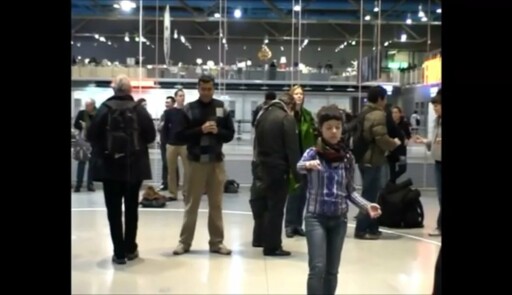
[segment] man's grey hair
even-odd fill
[[[131,94],[132,88],[130,80],[128,76],[126,75],[119,75],[113,80],[112,85],[113,90],[115,95],[127,95]]]
[[[86,99],[84,103],[84,105],[90,104],[95,105],[96,105],[96,103],[94,99],[92,98],[88,98],[90,99]]]

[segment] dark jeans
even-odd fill
[[[87,180],[87,186],[92,188],[93,184],[92,170],[91,168],[92,158],[90,158],[89,161],[78,161],[77,167],[76,184],[76,188],[81,188],[83,184],[84,177],[86,166],[88,163]]]
[[[286,201],[288,185],[288,175],[287,171],[273,168],[274,167],[256,167],[257,173],[262,181],[251,189],[251,195],[250,204],[254,220],[253,239],[253,243],[261,243],[264,248],[264,252],[270,252],[278,250],[282,248],[282,233],[284,209]]]
[[[336,291],[338,274],[342,250],[347,230],[347,217],[341,217],[334,218],[330,217],[317,217],[306,214],[305,221],[305,229],[307,242],[309,261],[309,271],[307,283],[307,295],[315,294],[322,295],[334,295]]]
[[[264,235],[263,237],[265,211],[266,207],[266,201],[263,193],[261,188],[262,184],[261,179],[257,174],[256,164],[255,161],[252,161],[251,165],[253,180],[250,189],[250,198],[249,202],[251,209],[254,222],[253,230],[252,245],[263,245]]]
[[[438,195],[439,211],[437,219],[437,229],[441,230],[441,226],[442,224],[441,219],[441,215],[442,209],[441,211],[442,203],[442,187],[441,183],[442,179],[441,172],[442,174],[441,162],[436,160],[434,169],[435,175],[435,180],[437,195]]]
[[[435,266],[434,281],[433,290],[432,295],[441,295],[442,293],[442,287],[441,282],[442,276],[441,272],[442,272],[441,262],[442,260],[442,247],[441,245],[438,255]]]
[[[286,205],[285,228],[302,228],[303,222],[304,210],[306,202],[307,188],[307,176],[303,176],[300,183],[298,188],[294,192],[288,196],[288,199]]]
[[[161,184],[162,186],[167,187],[168,170],[167,165],[166,148],[166,144],[160,144],[161,155],[162,165],[162,177]]]
[[[167,162],[168,164],[167,157],[167,153],[166,149],[167,145],[165,144],[160,144],[161,155],[162,163],[162,180],[161,185],[165,187],[168,187],[168,167]],[[177,165],[176,170],[176,177],[177,187],[179,187],[179,179],[180,177],[179,172],[179,168]]]
[[[389,181],[393,183],[396,183],[397,179],[405,173],[407,169],[407,164],[406,162],[394,161],[388,161],[389,172],[390,174]]]
[[[362,164],[358,165],[362,180],[362,197],[371,203],[376,203],[378,198],[379,193],[381,189],[382,166],[369,166]],[[360,213],[357,217],[355,232],[358,233],[365,234],[363,233],[377,234],[379,230],[379,224],[377,219],[371,219],[369,215],[365,213]]]
[[[138,247],[136,241],[138,218],[139,192],[141,187],[142,181],[130,182],[110,180],[104,180],[103,186],[105,201],[109,223],[111,236],[114,249],[114,255],[118,258],[125,258],[127,253],[130,254],[135,252]],[[123,220],[122,216],[123,200],[124,198],[124,206],[125,210],[124,215],[125,227],[123,235]]]

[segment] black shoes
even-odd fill
[[[296,236],[300,236],[304,237],[305,235],[305,231],[301,228],[293,227],[289,227],[285,229],[285,233],[287,238],[292,238]]]
[[[126,257],[124,257],[120,258],[115,255],[112,256],[112,262],[115,264],[121,265],[125,265],[127,262],[128,261],[132,261],[138,258],[139,258],[139,253],[140,252],[136,251],[130,254],[126,254]]]
[[[362,240],[379,240],[382,234],[380,231],[376,233],[357,232],[355,232],[354,237],[354,238]]]
[[[126,258],[128,261],[132,261],[138,258],[139,258],[139,254],[138,250],[130,254],[128,254],[127,253]]]
[[[121,265],[125,265],[127,263],[127,259],[125,258],[119,258],[114,255],[112,257],[112,262],[115,264]]]
[[[282,249],[274,250],[263,250],[263,255],[266,256],[290,256],[291,254],[291,252],[289,251],[287,251],[281,248]]]

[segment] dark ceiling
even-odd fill
[[[332,0],[294,0],[248,0],[240,1],[229,0],[221,2],[225,7],[222,12],[227,11],[227,28],[225,35],[229,41],[240,40],[289,40],[293,33],[297,37],[299,27],[292,31],[292,22],[298,23],[300,17],[301,38],[308,38],[311,42],[332,43],[342,43],[346,41],[359,40],[360,36],[361,1],[353,0],[336,1]],[[377,23],[380,23],[382,45],[387,41],[399,41],[401,34],[406,33],[408,37],[407,42],[393,42],[405,46],[426,46],[427,40],[431,40],[431,48],[439,48],[441,40],[441,1],[427,0],[380,0],[380,12],[373,11],[379,1],[367,0],[363,2],[363,25],[363,42],[375,42]],[[148,41],[162,35],[163,17],[166,6],[169,5],[172,31],[176,30],[188,40],[199,39],[219,39],[219,19],[214,15],[220,11],[221,1],[181,0],[142,0],[142,34]],[[121,1],[105,0],[72,0],[72,34],[76,37],[85,37],[99,35],[111,40],[124,37],[127,32],[130,36],[139,35],[139,1],[134,1],[137,7],[128,13],[113,6]],[[241,11],[242,16],[238,19],[233,16],[236,9]],[[300,13],[293,10],[294,5],[302,5]],[[426,17],[421,20],[420,9]],[[412,23],[405,23],[408,18]]]

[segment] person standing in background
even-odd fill
[[[75,145],[81,145],[79,148],[86,150],[88,150],[88,152],[79,157],[75,157],[78,163],[77,167],[76,182],[74,192],[80,192],[83,184],[84,176],[87,163],[89,163],[88,171],[87,176],[87,190],[90,192],[95,192],[93,180],[91,173],[91,160],[89,143],[85,140],[87,128],[91,125],[90,124],[96,113],[96,102],[92,99],[90,99],[85,102],[85,109],[78,112],[74,122],[74,127],[78,132],[77,139]]]
[[[442,115],[441,92],[440,88],[437,94],[431,101],[436,116],[435,120],[434,127],[433,137],[429,139],[424,138],[416,134],[415,141],[416,143],[420,143],[426,146],[427,150],[431,152],[431,155],[435,162],[434,171],[435,177],[436,189],[438,197],[439,207],[440,207],[439,212],[437,219],[437,224],[436,229],[428,234],[431,236],[441,236],[442,233],[441,228],[442,224],[441,220],[442,204],[442,184],[441,186],[442,179],[441,175],[442,169],[441,170],[442,156]]]
[[[254,145],[253,178],[254,180],[250,202],[254,222],[252,247],[263,247],[263,256],[288,256],[292,253],[282,248],[282,235],[284,208],[286,203],[290,178],[299,179],[299,174],[295,166],[300,159],[297,125],[293,115],[296,108],[296,101],[290,93],[286,93],[273,101],[263,109],[256,121]]]
[[[287,238],[292,238],[296,235],[301,236],[305,236],[303,225],[304,208],[306,203],[307,181],[305,175],[300,175],[298,179],[291,177],[289,181],[288,197],[286,205],[285,216],[285,233]],[[311,112],[304,107],[305,98],[303,88],[297,84],[289,92],[294,98],[296,104],[294,112],[294,117],[296,121],[299,152],[299,157],[309,148],[315,145],[317,134],[314,118]],[[297,163],[290,163],[294,170]]]
[[[183,169],[183,186],[182,193],[184,202],[187,196],[187,179],[189,176],[189,164],[187,156],[186,142],[178,138],[177,134],[183,127],[183,123],[186,119],[184,118],[185,114],[183,110],[185,99],[185,95],[184,90],[180,89],[175,92],[175,107],[169,109],[164,112],[164,124],[163,135],[165,139],[166,149],[166,159],[168,170],[168,181],[169,185],[168,190],[170,194],[168,200],[177,200],[179,184],[179,173],[178,158],[181,158]]]
[[[157,130],[159,133],[159,142],[161,154],[162,166],[162,174],[161,185],[159,189],[160,191],[164,191],[168,190],[168,171],[166,155],[166,140],[164,132],[165,127],[164,123],[165,111],[174,107],[175,102],[175,98],[171,96],[167,96],[165,102],[165,109],[160,118],[159,122],[157,126]]]

